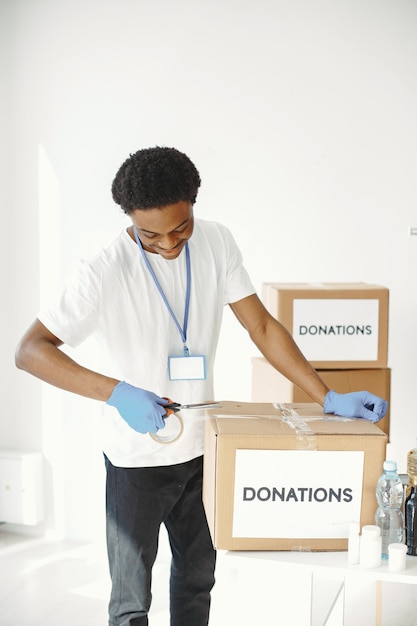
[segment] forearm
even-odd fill
[[[17,367],[52,385],[67,391],[72,392],[93,399],[105,401],[109,398],[118,380],[105,376],[79,365],[58,347],[47,341],[41,339],[28,342],[21,342],[16,353],[16,363]]]
[[[301,352],[289,332],[272,318],[267,323],[264,328],[253,334],[252,339],[260,351],[271,364],[275,368],[293,383],[299,387],[315,401],[323,405],[325,396],[329,390],[316,371],[307,360]]]
[[[344,394],[340,394],[328,388],[321,379],[318,374],[301,353],[291,336],[283,327],[273,319],[265,324],[265,331],[256,332],[251,336],[258,347],[271,364],[295,384],[305,391],[312,399],[323,405],[325,413],[332,413],[346,417],[356,417],[363,418],[375,423],[384,417],[387,411],[388,405],[385,400],[366,391],[353,392]]]
[[[169,401],[156,395],[152,392],[133,386],[123,381],[102,375],[80,365],[72,359],[61,349],[63,342],[43,325],[39,320],[35,320],[20,341],[16,350],[16,366],[21,369],[56,387],[93,399],[102,401],[116,408],[120,415],[132,429],[143,434],[150,432],[154,433],[165,425],[164,418],[166,414],[165,404]]]
[[[235,315],[242,325],[249,333],[252,340],[268,361],[280,372],[317,402],[323,405],[325,413],[332,413],[348,417],[361,417],[375,422],[381,419],[386,413],[388,406],[386,401],[366,391],[339,394],[333,390],[329,393],[329,389],[301,352],[290,334],[283,325],[270,315],[255,293],[230,305]]]

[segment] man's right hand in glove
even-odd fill
[[[152,392],[136,387],[122,381],[115,386],[111,395],[106,403],[116,408],[122,417],[132,429],[142,434],[151,433],[155,433],[160,429],[164,428],[165,422],[163,418],[167,412],[163,406],[170,402],[166,399],[158,396]]]

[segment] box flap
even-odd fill
[[[267,282],[262,284],[267,288],[272,288],[281,291],[292,291],[296,292],[329,290],[330,291],[345,291],[347,292],[356,290],[360,291],[379,290],[388,291],[387,287],[378,284],[358,283],[323,283],[319,282],[311,283],[283,283]]]

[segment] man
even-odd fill
[[[229,231],[220,224],[194,219],[193,209],[200,184],[200,174],[187,156],[175,149],[158,147],[136,151],[122,164],[112,184],[113,198],[133,222],[107,248],[81,265],[77,279],[67,287],[59,301],[40,313],[19,344],[16,357],[17,366],[57,387],[103,402],[104,449],[107,472],[107,541],[112,587],[109,609],[110,626],[147,625],[151,598],[151,571],[156,557],[160,524],[166,524],[172,553],[170,599],[171,626],[205,626],[208,622],[211,589],[214,583],[215,552],[211,543],[201,499],[204,422],[189,411],[182,411],[183,432],[168,445],[160,436],[165,426],[168,398],[181,402],[193,403],[214,399],[213,366],[224,304],[228,305],[270,363],[330,412],[378,421],[386,413],[387,402],[366,392],[341,395],[329,390],[298,349],[289,333],[267,312],[257,296],[242,262],[242,257]],[[74,347],[95,332],[110,358],[109,370],[98,373],[81,366],[59,349],[64,343]]]

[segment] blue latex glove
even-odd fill
[[[324,406],[324,412],[346,417],[356,417],[363,418],[375,423],[382,419],[385,415],[387,411],[388,405],[387,401],[380,398],[366,391],[363,391],[340,394],[332,390],[325,395]]]
[[[155,433],[160,429],[164,428],[165,422],[163,418],[166,414],[164,407],[169,401],[156,395],[152,392],[136,387],[122,381],[116,385],[106,404],[116,407],[120,414],[130,427],[136,431],[143,434],[148,433]]]

